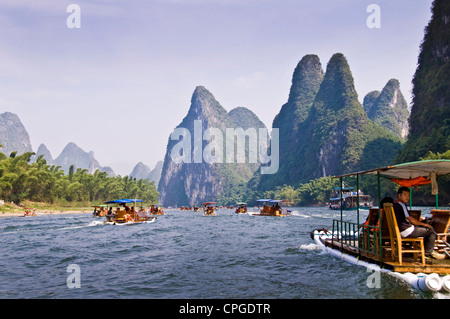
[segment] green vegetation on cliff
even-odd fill
[[[413,80],[413,101],[409,123],[409,134],[407,142],[397,158],[396,162],[405,162],[418,160],[419,158],[427,155],[429,151],[436,153],[446,153],[450,148],[450,2],[446,0],[434,0],[432,10],[432,18],[426,28],[416,71]]]
[[[45,160],[40,155],[34,163],[30,163],[30,158],[35,153],[29,152],[16,156],[16,152],[12,152],[9,158],[0,151],[0,198],[6,201],[18,203],[25,200],[53,203],[58,202],[70,202],[99,203],[118,198],[138,198],[147,203],[157,203],[159,195],[153,182],[146,180],[139,180],[126,176],[108,177],[106,172],[97,171],[93,174],[88,174],[86,169],[78,169],[74,172],[73,165],[66,176],[59,166],[53,166],[47,165]]]
[[[243,147],[246,159],[244,163],[238,162],[236,157],[228,160],[226,156],[228,151],[227,146],[228,129],[254,129],[258,136],[258,128],[265,128],[265,126],[251,110],[239,106],[228,113],[209,91],[204,86],[197,86],[191,98],[191,105],[187,114],[177,128],[186,133],[186,139],[190,138],[190,149],[183,149],[183,154],[189,154],[191,160],[176,163],[172,157],[172,152],[175,146],[182,142],[176,139],[169,139],[167,146],[161,178],[158,187],[161,196],[160,200],[163,204],[168,206],[195,205],[205,201],[220,201],[224,204],[234,204],[234,200],[241,197],[248,181],[259,167],[259,163],[252,163],[248,160],[249,148]],[[238,149],[246,144],[247,137],[243,140],[233,137],[234,156],[238,153]],[[206,160],[205,156],[211,155],[213,149],[214,156],[219,156],[217,162]],[[213,134],[211,138],[204,138],[209,128],[217,132],[218,137]],[[199,158],[195,161],[195,153],[200,154]]]
[[[359,102],[350,68],[343,54],[337,52],[329,61],[325,75],[310,111],[309,117],[305,120],[302,142],[299,146],[297,161],[298,178],[297,182],[306,182],[312,179],[317,178],[336,175],[354,170],[365,169],[389,164],[397,153],[401,146],[401,140],[368,118],[362,106]]]
[[[395,79],[390,79],[381,92],[375,91],[368,93],[364,99],[363,105],[368,117],[376,123],[401,139],[405,139],[408,131],[408,124],[409,112],[407,103],[400,89],[400,85],[399,81]]]
[[[298,169],[298,160],[301,155],[300,150],[300,145],[304,144],[308,137],[304,135],[304,122],[309,117],[310,110],[321,84],[324,76],[320,59],[315,55],[306,55],[300,61],[294,71],[288,101],[282,106],[280,111],[273,121],[272,128],[279,128],[279,153],[280,159],[278,173],[269,175],[255,176],[252,184],[259,184],[258,188],[262,190],[268,190],[280,185],[287,184],[291,185],[297,183],[300,173]]]

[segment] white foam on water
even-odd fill
[[[310,218],[311,216],[300,213],[302,212],[296,211],[292,211],[291,214],[291,216],[301,217],[306,218]]]
[[[102,225],[105,223],[102,221],[94,221],[90,222],[87,226],[93,226]]]
[[[316,244],[312,243],[308,244],[304,244],[299,247],[299,249],[303,250],[307,250],[311,251],[316,250],[321,250],[322,248]]]

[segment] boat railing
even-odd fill
[[[339,220],[333,219],[332,235],[333,234],[331,241],[333,247],[338,247],[343,252],[344,250],[352,252],[359,257],[364,256],[379,259],[381,262],[382,256],[382,250],[380,250],[381,245],[380,236],[380,231],[378,226],[360,224],[353,222]]]

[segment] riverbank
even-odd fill
[[[66,207],[55,205],[50,205],[45,203],[31,202],[27,201],[19,205],[14,203],[9,202],[4,204],[0,206],[0,217],[23,217],[26,211],[28,211],[37,216],[44,215],[67,214],[93,213],[93,209],[89,207]]]
[[[41,211],[35,210],[37,211],[31,211],[36,213],[36,216],[44,215],[67,214],[73,214],[88,213],[92,214],[92,209],[91,211],[81,210],[66,210],[68,211],[60,210],[47,210]],[[0,217],[24,217],[24,212],[0,212]],[[29,216],[32,217],[34,216]]]

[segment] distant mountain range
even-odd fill
[[[226,154],[221,154],[220,163],[207,163],[202,158],[213,144],[208,144],[208,138],[200,136],[200,144],[196,143],[195,136],[190,136],[190,148],[184,156],[189,155],[190,163],[174,163],[172,149],[180,141],[169,139],[164,161],[159,162],[153,170],[140,161],[129,175],[138,179],[148,179],[155,182],[160,193],[160,201],[166,205],[194,205],[204,201],[235,200],[236,193],[246,188],[262,191],[285,185],[295,185],[315,178],[337,174],[351,170],[375,167],[391,163],[398,152],[407,133],[408,110],[397,80],[391,78],[381,92],[374,91],[365,96],[363,105],[359,102],[349,65],[343,54],[337,53],[330,59],[325,73],[317,55],[305,55],[295,68],[288,100],[274,119],[272,127],[279,129],[279,168],[275,174],[261,175],[259,168],[261,163],[249,162],[249,153],[246,147],[246,162],[227,162]],[[227,112],[205,87],[198,85],[192,96],[190,108],[178,127],[195,134],[195,123],[200,123],[200,134],[211,128],[218,129],[225,137],[227,129],[258,129],[266,127],[253,112],[244,107],[238,107]],[[71,141],[55,159],[44,144],[40,145],[33,160],[42,155],[48,164],[59,165],[67,173],[70,167],[86,169],[92,174],[97,170],[106,172],[111,176],[115,175],[113,168],[101,166],[92,152],[86,152]],[[0,115],[0,143],[4,146],[2,150],[7,153],[17,149],[20,153],[31,150],[29,136],[16,114],[6,113]],[[225,150],[228,142],[218,140]],[[196,154],[201,154],[200,162],[195,161]],[[383,153],[386,148],[391,152]]]
[[[9,112],[4,112],[6,113],[0,114],[0,143],[2,146],[0,150],[2,152],[9,156],[11,152],[16,151],[20,154],[32,151],[32,147],[30,141],[29,135],[24,126],[17,115]]]
[[[59,156],[54,159],[45,144],[39,145],[35,155],[30,159],[33,163],[41,154],[46,161],[50,165],[60,166],[67,174],[72,164],[75,170],[78,168],[85,169],[91,174],[98,170],[105,172],[112,177],[116,175],[112,168],[107,166],[101,166],[95,158],[94,152],[86,152],[74,143],[70,142],[64,148]],[[29,136],[24,126],[17,115],[9,112],[0,114],[0,145],[4,146],[0,150],[0,151],[9,156],[11,152],[15,151],[19,154],[33,151],[31,145]],[[162,161],[152,170],[142,163],[138,163],[129,175],[140,179],[148,179],[155,182],[155,185],[158,185],[159,180],[162,168]],[[147,170],[149,174],[144,174],[142,170]]]
[[[371,100],[370,109],[373,120],[368,115],[359,101],[350,67],[344,55],[336,52],[331,58],[324,74],[318,57],[314,55],[306,55],[298,64],[294,72],[289,98],[273,121],[273,128],[280,128],[280,167],[276,174],[259,176],[259,183],[253,183],[260,190],[268,190],[280,186],[304,183],[316,178],[336,175],[347,172],[387,165],[393,160],[401,147],[401,139],[392,131],[398,127],[391,124],[397,119],[402,119],[402,124],[408,120],[404,113],[406,105],[396,106],[402,97],[399,87],[395,86],[396,98],[394,103],[392,98],[381,99],[381,95]],[[393,118],[392,120],[378,121],[379,118]],[[386,106],[388,99],[395,107]],[[383,98],[386,94],[386,88],[383,92]],[[399,84],[396,80],[391,83]]]
[[[298,185],[316,178],[339,174],[351,170],[371,168],[390,164],[400,149],[407,133],[407,122],[409,114],[407,104],[401,92],[398,80],[391,78],[381,92],[375,91],[366,96],[364,106],[359,102],[349,65],[343,54],[337,53],[330,59],[325,73],[317,55],[305,55],[295,68],[288,100],[274,119],[272,129],[279,129],[279,170],[273,174],[261,174],[257,164],[239,164],[241,171],[233,164],[224,163],[210,164],[202,162],[176,164],[170,154],[177,142],[169,139],[159,189],[161,201],[166,205],[192,205],[207,201],[219,201],[230,203],[239,199],[237,192],[274,190],[277,186],[290,185]],[[189,132],[195,132],[194,121],[202,120],[204,130],[212,127],[219,128],[223,133],[228,128],[263,128],[264,126],[253,112],[245,108],[236,108],[228,113],[205,87],[197,87],[193,94],[190,107],[186,116],[177,128],[187,128]],[[207,142],[199,145],[201,153],[207,150]],[[189,155],[195,156],[195,150],[188,149]],[[195,145],[192,136],[190,145]]]
[[[397,80],[391,78],[381,92],[374,91],[365,96],[363,105],[359,102],[349,65],[343,54],[337,53],[330,59],[325,73],[317,55],[305,55],[295,68],[288,100],[281,108],[273,122],[272,129],[279,129],[279,167],[277,173],[261,175],[259,162],[250,162],[249,151],[246,147],[245,162],[227,161],[227,154],[220,154],[219,163],[209,163],[202,160],[206,152],[214,155],[216,142],[222,143],[221,148],[226,149],[227,141],[200,137],[200,143],[195,139],[196,123],[200,123],[200,134],[211,128],[220,130],[222,136],[226,136],[227,129],[266,129],[264,125],[254,113],[245,107],[236,107],[228,113],[205,87],[199,85],[194,91],[188,112],[177,128],[187,129],[192,135],[188,144],[193,147],[182,152],[192,160],[188,163],[175,163],[171,152],[179,141],[169,138],[164,161],[160,161],[153,170],[140,161],[129,175],[138,179],[148,179],[154,181],[160,193],[160,200],[163,204],[172,206],[198,204],[204,201],[234,201],[238,199],[238,193],[250,189],[261,191],[273,189],[278,186],[299,184],[314,178],[342,173],[350,170],[370,168],[391,163],[398,152],[407,133],[408,110]],[[55,159],[44,144],[40,145],[33,160],[41,154],[49,164],[58,165],[67,173],[70,167],[87,169],[90,174],[98,170],[107,172],[111,176],[115,175],[113,168],[101,166],[92,152],[86,152],[71,141]],[[0,114],[0,142],[5,153],[16,150],[20,153],[31,150],[28,134],[17,116],[11,113]],[[195,160],[199,153],[200,161]],[[384,149],[390,149],[386,155]]]
[[[411,113],[400,89],[399,80],[389,79],[381,91],[375,90],[364,96],[362,104],[359,100],[349,63],[342,53],[335,53],[328,62],[324,72],[318,56],[311,54],[304,56],[295,68],[287,102],[282,105],[272,124],[272,135],[278,128],[279,166],[275,174],[260,174],[260,163],[248,162],[249,152],[245,153],[247,162],[228,161],[227,155],[220,152],[221,147],[226,148],[228,140],[223,140],[218,137],[226,135],[227,129],[265,129],[264,125],[252,111],[243,107],[238,107],[228,112],[204,86],[195,87],[188,112],[174,131],[180,133],[185,129],[189,134],[169,137],[165,157],[153,170],[139,162],[129,175],[152,180],[158,185],[161,203],[172,206],[199,204],[204,201],[219,201],[232,203],[239,199],[239,193],[251,191],[262,192],[286,185],[296,186],[317,178],[388,165],[397,162],[415,161],[427,155],[429,151],[444,153],[450,149],[450,5],[445,0],[434,0],[432,10],[433,16],[426,30],[413,83],[413,101]],[[84,168],[92,172],[98,169],[114,174],[111,168],[103,167],[96,161],[93,152],[86,152],[73,143],[69,143],[57,158],[53,159],[45,144],[39,146],[36,156],[43,155],[49,164],[60,165],[66,172],[72,163],[76,168]],[[0,143],[5,154],[15,151],[20,153],[31,151],[29,136],[16,114],[8,113],[0,114]],[[204,161],[205,154],[216,161]],[[450,193],[448,184],[442,188]]]
[[[138,163],[134,168],[130,174],[130,176],[131,176],[137,179],[147,179],[154,182],[157,187],[160,180],[163,166],[163,161],[158,161],[156,165],[153,169],[151,169],[146,165],[141,162]]]

